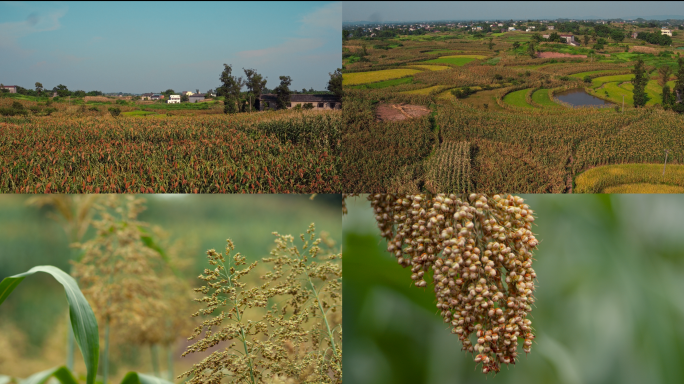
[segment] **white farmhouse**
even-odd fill
[[[667,35],[671,37],[672,35],[672,34],[671,30],[667,29],[663,29],[665,28],[661,29],[661,35]]]
[[[167,103],[172,104],[177,104],[181,102],[181,96],[179,95],[170,95],[168,100]]]

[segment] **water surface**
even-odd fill
[[[584,89],[572,89],[570,90],[555,94],[555,97],[561,101],[568,103],[575,107],[588,106],[609,106],[614,104],[586,93]]]

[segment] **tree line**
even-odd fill
[[[224,68],[219,77],[221,84],[216,90],[216,95],[224,97],[224,113],[230,113],[247,112],[259,109],[257,104],[259,97],[269,91],[266,87],[267,79],[260,74],[254,69],[243,69],[245,77],[234,75],[232,65],[223,63]],[[276,95],[276,107],[279,109],[286,109],[290,104],[290,98],[292,94],[297,93],[297,91],[290,90],[292,80],[290,76],[279,76],[280,84],[270,91]],[[337,69],[334,73],[329,73],[330,79],[326,88],[331,93],[339,97],[342,97],[342,78],[341,69]],[[243,87],[247,88],[246,92],[242,91]],[[304,88],[301,93],[307,92]],[[312,88],[309,92],[314,92]]]
[[[100,91],[94,91],[86,92],[82,90],[70,91],[65,85],[61,84],[57,85],[51,90],[45,88],[40,82],[35,82],[35,89],[25,88],[17,85],[17,93],[22,95],[38,97],[50,96],[56,92],[59,97],[66,97],[71,96],[75,97],[96,96],[100,96],[104,94]],[[9,89],[2,89],[1,93],[9,93]]]

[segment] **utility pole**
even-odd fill
[[[663,176],[665,172],[666,163],[667,161],[667,157],[668,155],[669,149],[666,149],[665,151],[666,155],[665,160],[663,171]]]

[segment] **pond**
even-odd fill
[[[568,103],[575,107],[588,106],[610,106],[614,104],[586,93],[584,89],[573,89],[555,94],[555,98],[559,99],[560,101]]]

